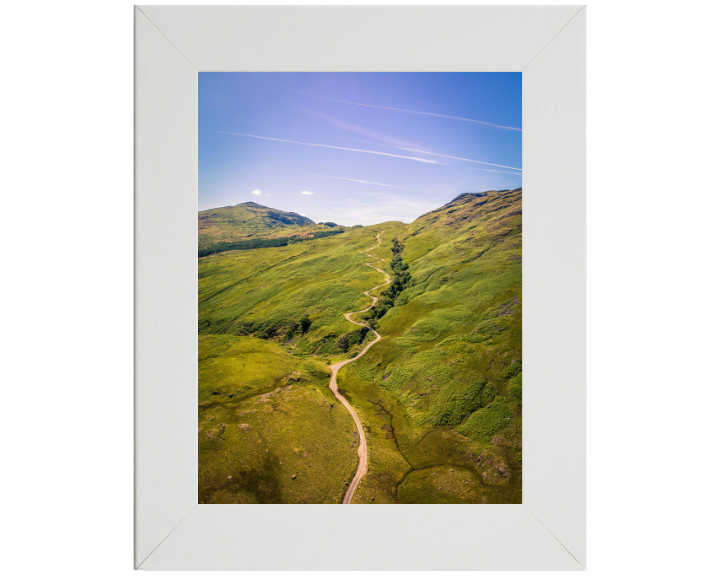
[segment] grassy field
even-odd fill
[[[357,447],[352,420],[327,390],[328,364],[357,355],[367,334],[343,318],[344,312],[366,308],[370,300],[361,293],[384,280],[382,274],[362,264],[370,259],[359,252],[373,245],[379,231],[384,243],[371,253],[386,260],[377,266],[389,272],[391,238],[396,237],[404,243],[403,259],[409,266],[411,281],[376,326],[384,338],[363,357],[342,369],[337,380],[342,393],[357,409],[368,441],[368,473],[357,490],[355,503],[516,503],[521,501],[522,455],[521,255],[522,251],[521,190],[464,195],[408,225],[398,222],[346,229],[344,234],[285,247],[219,254],[199,260],[199,375],[200,502],[339,502],[357,466]]]

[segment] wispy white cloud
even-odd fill
[[[416,189],[380,183],[348,178],[334,176],[322,175],[293,170],[284,169],[276,167],[264,165],[257,165],[262,167],[267,168],[284,171],[315,176],[323,178],[336,179],[355,182],[393,188],[409,190],[415,191],[426,192],[425,190]]]
[[[409,151],[437,156],[445,158],[459,160],[474,163],[493,166],[515,170],[522,171],[522,169],[485,162],[446,155],[422,150],[406,148],[357,139],[335,136],[330,136],[332,137],[355,141],[380,146],[389,147],[402,150]]]
[[[347,148],[329,145],[303,142],[253,135],[243,133],[239,133],[211,130],[205,130],[205,131],[224,134],[247,137],[266,140],[310,146],[328,148],[363,153],[406,159],[424,163],[445,165],[444,163],[424,158],[412,157],[367,150]]]
[[[307,215],[306,213],[300,213],[298,214],[304,217],[308,216]]]
[[[314,192],[308,191],[301,191],[300,194],[303,195],[314,195]]]
[[[373,105],[342,100],[321,96],[293,89],[286,89],[286,90],[303,94],[313,97],[331,101],[338,102],[360,106],[397,111],[414,114],[431,116],[462,121],[481,124],[500,129],[516,131],[522,131],[522,129],[520,128],[505,126],[484,121],[446,115],[435,113],[410,110],[383,106]]]
[[[404,141],[375,131],[362,126],[355,125],[320,113],[309,109],[301,109],[304,111],[322,119],[330,123],[337,128],[348,131],[357,133],[378,140],[394,147],[417,147],[421,145]],[[345,139],[361,142],[367,141],[348,138]]]
[[[252,194],[258,196],[262,195],[262,194],[261,190],[257,189],[256,189],[252,191]]]

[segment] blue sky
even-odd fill
[[[251,201],[273,208],[301,213],[317,222],[330,221],[345,225],[372,224],[393,220],[408,222],[463,193],[522,186],[522,82],[520,73],[221,73],[203,72],[199,76],[199,211]]]

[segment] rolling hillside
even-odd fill
[[[198,213],[198,248],[205,248],[221,242],[228,242],[256,238],[269,238],[297,234],[302,235],[312,231],[321,230],[326,230],[332,227],[321,224],[316,224],[310,219],[293,212],[285,212],[271,208],[252,202],[247,202],[241,204],[203,211]]]
[[[337,378],[340,391],[357,410],[368,442],[368,472],[357,490],[355,501],[378,503],[516,503],[521,501],[521,407],[522,391],[521,320],[522,190],[462,194],[451,202],[407,224],[391,222],[360,228],[346,228],[342,234],[281,247],[225,253],[199,260],[199,381],[200,502],[338,502],[357,465],[357,435],[349,413],[336,403],[328,389],[329,365],[356,355],[368,340],[368,330],[345,321],[344,312],[366,309],[370,301],[362,292],[384,280],[382,274],[364,265],[370,259],[359,252],[373,245],[379,232],[384,242],[371,253],[386,260],[374,263],[402,284],[390,299],[387,286],[375,291],[387,304],[381,316],[364,315],[384,338],[360,359],[342,369]]]

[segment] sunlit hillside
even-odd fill
[[[362,292],[382,282],[385,276],[364,264],[374,260],[359,252],[372,246],[379,232],[383,243],[370,253],[385,260],[374,264],[389,273],[399,287],[378,288],[384,312],[356,315],[376,327],[383,339],[361,358],[340,370],[338,388],[357,410],[368,441],[368,472],[361,482],[354,501],[366,503],[513,503],[521,501],[522,301],[522,189],[466,194],[408,224],[393,222],[343,230],[341,234],[275,247],[221,253],[199,260],[199,472],[200,502],[339,502],[358,465],[357,434],[350,415],[327,390],[330,364],[357,355],[373,334],[343,318],[344,313],[368,308],[370,301]],[[231,208],[233,215],[205,211],[198,215],[211,221],[200,241],[212,243],[244,233],[244,239],[319,226],[290,212],[286,223],[267,215],[270,209],[249,203]]]
[[[205,248],[217,243],[244,240],[251,238],[269,238],[293,235],[305,235],[314,231],[331,229],[333,227],[322,224],[317,224],[308,218],[293,212],[286,212],[263,206],[254,202],[247,202],[241,204],[203,211],[198,213],[198,248]]]

